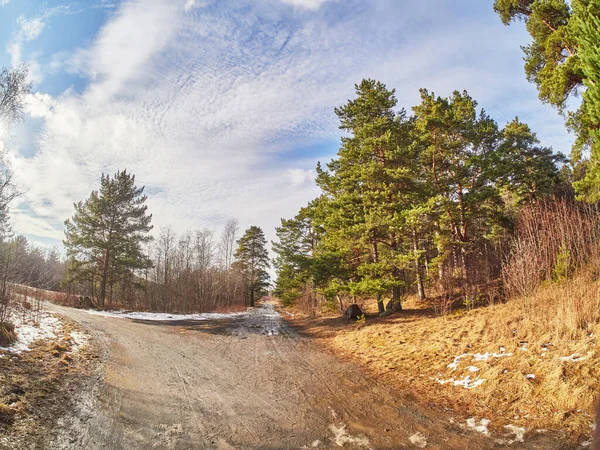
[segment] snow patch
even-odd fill
[[[561,362],[562,361],[569,362],[578,362],[587,359],[587,356],[581,356],[578,352],[568,356],[562,357],[560,357]]]
[[[477,421],[475,418],[469,418],[466,422],[466,426],[471,429],[480,433],[487,435],[489,435],[488,425],[492,422],[488,419],[483,418],[479,421],[479,425],[478,426]]]
[[[457,379],[451,378],[446,380],[442,380],[438,378],[435,379],[435,381],[442,385],[450,383],[456,386],[461,386],[467,389],[472,389],[482,384],[487,379],[482,379],[478,377],[474,380],[471,380],[470,375],[468,375],[462,379]]]
[[[508,357],[513,356],[513,353],[506,353],[504,347],[500,347],[501,353],[491,353],[487,352],[482,354],[478,353],[471,354],[467,353],[461,355],[455,356],[453,362],[447,365],[448,368],[454,371],[458,369],[460,364],[461,360],[471,355],[474,361],[486,361],[491,358],[495,358]],[[476,371],[470,369],[475,366],[470,366],[466,368],[471,371]]]
[[[76,353],[80,351],[89,341],[89,339],[87,335],[81,332],[74,331],[70,333],[70,335],[72,341],[71,352]]]
[[[213,320],[219,320],[237,317],[247,314],[246,312],[226,313],[212,313],[190,314],[175,314],[163,313],[141,312],[113,311],[102,311],[88,310],[88,314],[111,317],[152,321],[181,321],[188,320],[192,321]]]
[[[528,374],[524,375],[526,379],[534,379],[536,378],[535,374]]]
[[[476,372],[480,370],[481,369],[475,366],[468,366],[466,369],[471,372]]]
[[[514,439],[497,439],[495,442],[501,445],[511,445],[514,443],[524,443],[524,435],[527,429],[512,425],[505,425],[504,427],[510,434],[514,435]]]
[[[497,358],[506,357],[510,357],[514,355],[511,353],[491,353],[487,352],[483,354],[476,353],[478,354],[473,354],[473,357],[475,361],[487,361],[490,357]]]
[[[0,347],[0,350],[6,351],[17,354],[30,350],[30,345],[39,340],[53,339],[57,337],[57,332],[62,326],[62,322],[57,318],[46,312],[42,312],[37,324],[31,319],[24,319],[21,314],[13,316],[9,321],[15,325],[15,331],[17,335],[17,340],[11,346],[5,347]]]
[[[343,424],[338,427],[332,424],[329,428],[334,435],[333,442],[338,446],[342,447],[346,444],[350,444],[367,448],[370,448],[368,439],[365,437],[358,437],[352,436],[347,432],[347,428],[345,424]]]
[[[416,433],[409,437],[409,441],[415,446],[418,448],[425,448],[427,445],[427,441],[424,435],[420,432],[416,432]]]

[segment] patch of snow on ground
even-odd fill
[[[467,427],[473,430],[486,435],[489,435],[488,425],[492,422],[488,419],[483,418],[479,421],[479,425],[478,426],[475,418],[469,418],[466,422]]]
[[[497,439],[496,442],[501,445],[511,445],[514,443],[524,443],[524,435],[527,429],[519,427],[512,425],[505,425],[504,427],[510,434],[514,435],[514,439]]]
[[[586,359],[588,357],[586,356],[582,356],[578,353],[574,353],[574,354],[568,356],[562,357],[560,357],[561,362],[562,361],[569,362],[578,362]]]
[[[465,353],[465,354],[460,355],[456,356],[455,357],[452,363],[450,363],[447,367],[453,370],[457,370],[460,363],[460,360],[465,357],[469,355]]]
[[[482,354],[478,353],[471,354],[467,353],[455,356],[453,362],[447,365],[448,368],[454,371],[458,369],[460,364],[461,360],[471,355],[474,361],[486,361],[491,358],[509,357],[514,355],[511,353],[505,353],[505,348],[501,346],[501,353],[491,353],[487,352]],[[466,369],[474,372],[480,369],[474,370],[472,369],[476,366],[470,366]]]
[[[6,351],[17,354],[30,350],[30,345],[36,341],[41,340],[53,339],[57,337],[56,332],[62,325],[61,321],[57,318],[46,312],[42,312],[38,324],[36,324],[30,319],[23,320],[21,313],[10,319],[10,322],[15,325],[15,331],[17,335],[17,341],[8,347],[0,347],[0,350]]]
[[[88,337],[84,333],[75,331],[74,331],[69,334],[72,340],[72,342],[71,351],[75,353],[77,352],[86,345],[89,341]]]
[[[536,378],[535,374],[528,374],[524,376],[526,377],[524,378],[530,379],[534,379]]]
[[[471,372],[476,372],[480,370],[481,369],[475,366],[468,366],[466,369]]]
[[[232,318],[247,314],[247,312],[225,313],[212,313],[190,314],[175,314],[163,313],[141,312],[111,311],[102,311],[88,310],[87,312],[90,314],[111,317],[142,320],[151,321],[182,321],[189,320],[194,321],[211,320],[215,320]]]
[[[438,378],[435,379],[438,383],[443,385],[446,384],[451,383],[455,386],[461,386],[467,389],[472,389],[482,384],[487,379],[480,379],[478,376],[476,380],[471,380],[469,374],[463,379],[457,379],[451,378],[447,380],[442,380]]]
[[[342,447],[347,444],[369,448],[369,440],[365,437],[359,437],[351,436],[347,431],[346,426],[347,425],[343,424],[338,427],[332,424],[329,428],[334,435],[333,442],[338,446]]]
[[[427,445],[427,441],[424,435],[420,432],[416,432],[416,433],[409,437],[409,441],[418,448],[425,448]]]
[[[511,353],[491,353],[487,352],[483,354],[481,354],[477,353],[472,355],[475,361],[486,361],[491,357],[495,358],[508,357],[513,356],[513,354]]]

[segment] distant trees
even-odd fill
[[[87,283],[92,294],[99,299],[100,306],[104,307],[108,288],[112,296],[112,290],[116,283],[125,284],[135,282],[136,271],[140,271],[151,267],[152,263],[143,250],[143,244],[151,240],[149,232],[152,228],[150,224],[152,216],[147,214],[146,197],[143,193],[144,187],[138,188],[135,184],[135,176],[124,171],[119,171],[113,176],[102,174],[99,190],[93,191],[88,199],[74,204],[75,212],[73,217],[65,221],[66,230],[64,243],[69,261],[68,275],[70,280]],[[100,291],[95,296],[97,284]]]
[[[527,125],[515,119],[503,129],[464,92],[455,92],[448,98],[438,97],[426,90],[421,90],[421,103],[413,108],[413,116],[396,108],[395,92],[376,80],[363,80],[356,88],[356,98],[334,111],[340,119],[340,128],[346,131],[336,158],[324,168],[318,164],[316,181],[323,194],[292,219],[283,221],[276,231],[278,241],[273,243],[277,275],[275,291],[288,303],[300,298],[319,297],[344,305],[344,299],[375,298],[382,313],[386,297],[399,305],[402,294],[413,291],[422,299],[428,298],[427,290],[452,296],[458,292],[475,299],[486,284],[499,278],[503,245],[519,208],[543,200],[558,191],[561,181],[558,164],[565,158],[542,146]]]
[[[258,295],[264,287],[264,263],[266,248],[262,254],[255,244],[261,240],[242,239],[243,248],[236,253],[237,220],[232,219],[227,222],[218,241],[214,240],[212,231],[207,229],[176,234],[170,226],[161,228],[155,241],[150,234],[152,217],[147,210],[144,187],[138,188],[135,183],[135,176],[125,171],[120,171],[112,176],[103,174],[99,189],[92,192],[88,199],[74,204],[75,214],[65,221],[66,229],[64,242],[68,259],[66,281],[70,292],[85,294],[97,299],[100,307],[113,306],[178,313],[188,313],[238,309],[245,307],[247,289]],[[264,241],[264,234],[254,235]],[[244,258],[248,255],[252,256],[250,263]],[[233,265],[234,255],[238,261]]]
[[[169,227],[162,228],[149,253],[153,263],[153,267],[145,270],[143,276],[139,281],[140,289],[134,292],[129,292],[119,298],[120,303],[130,308],[148,310],[185,313],[204,312],[220,310],[235,310],[245,307],[245,279],[239,271],[225,267],[218,253],[219,244],[225,239],[228,243],[231,236],[231,227],[226,226],[218,243],[213,238],[214,232],[208,229],[191,231],[178,235]]]
[[[218,247],[219,253],[223,267],[226,269],[230,268],[234,260],[234,254],[236,247],[237,235],[239,228],[237,219],[232,218],[227,221],[223,230]]]
[[[235,260],[232,267],[241,273],[245,282],[248,299],[248,304],[253,307],[256,299],[267,293],[268,288],[270,285],[270,278],[267,271],[270,265],[269,260],[264,233],[260,227],[255,226],[251,226],[237,242],[238,246],[234,256]]]

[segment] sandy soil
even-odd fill
[[[73,412],[59,421],[59,436],[50,438],[43,448],[90,449],[126,449],[147,448],[170,449],[243,449],[356,448],[389,449],[409,448],[466,449],[504,448],[491,437],[465,430],[452,417],[432,408],[417,405],[408,396],[378,382],[359,368],[318,347],[313,340],[284,322],[273,304],[266,303],[242,316],[214,321],[190,322],[151,322],[93,315],[83,311],[53,306],[52,309],[78,322],[92,334],[104,350],[105,363],[102,376],[90,379],[82,388]],[[517,445],[513,448],[562,448],[545,435]]]

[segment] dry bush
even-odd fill
[[[16,340],[15,328],[13,324],[9,322],[4,322],[0,324],[0,347],[6,347],[11,344]]]
[[[531,295],[541,282],[554,279],[556,281],[573,276],[578,269],[591,268],[596,272],[600,262],[600,211],[597,206],[577,204],[564,200],[560,200],[524,208],[519,217],[516,232],[510,246],[509,254],[503,267],[503,279],[509,296],[517,296],[524,299]]]

